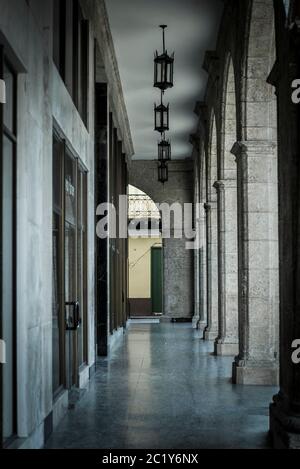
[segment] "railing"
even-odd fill
[[[154,219],[160,219],[160,214],[155,203],[146,195],[129,195],[128,200],[129,204],[128,215],[129,219],[133,220],[134,219],[145,219],[149,218]]]

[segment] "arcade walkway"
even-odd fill
[[[182,324],[136,324],[131,325],[122,345],[115,352],[109,361],[100,361],[96,376],[75,410],[71,410],[48,442],[47,448],[96,448],[171,449],[226,448],[262,448],[267,446],[268,418],[268,406],[276,389],[268,387],[233,386],[230,381],[232,359],[211,356],[213,343],[205,343],[196,336],[190,325]]]

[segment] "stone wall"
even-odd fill
[[[44,420],[53,411],[52,374],[52,166],[52,141],[54,123],[88,170],[88,363],[82,377],[88,378],[88,372],[95,362],[94,271],[95,210],[94,187],[94,37],[98,39],[100,52],[104,58],[107,75],[111,81],[111,99],[120,137],[124,142],[124,150],[129,158],[133,152],[132,143],[116,62],[103,1],[82,2],[87,17],[90,21],[89,52],[89,73],[88,126],[85,126],[52,60],[52,0],[32,0],[24,1],[0,1],[0,29],[19,66],[18,86],[17,157],[17,401],[17,432],[19,438],[28,438],[25,447],[40,447],[44,442]],[[59,418],[55,410],[55,421]]]

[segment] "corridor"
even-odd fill
[[[270,387],[248,386],[235,386],[231,385],[232,357],[213,357],[213,343],[199,340],[200,333],[192,329],[191,324],[131,324],[121,344],[113,353],[109,360],[103,359],[99,360],[96,376],[90,381],[88,389],[74,410],[69,412],[47,443],[47,448],[54,449],[58,448],[165,449],[226,448],[264,448],[268,446],[268,407],[277,389]]]

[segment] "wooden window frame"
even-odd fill
[[[62,298],[61,311],[65,311],[65,251],[65,226],[66,222],[65,207],[65,171],[66,155],[74,161],[76,165],[76,224],[74,227],[75,231],[76,261],[76,292],[78,289],[78,253],[77,249],[78,243],[78,205],[79,201],[78,196],[78,176],[79,172],[83,173],[85,181],[85,186],[83,196],[85,200],[85,233],[82,271],[83,277],[83,293],[84,303],[81,307],[81,314],[83,322],[83,363],[73,363],[73,373],[76,377],[76,385],[78,385],[78,375],[81,369],[87,365],[88,361],[88,297],[87,292],[88,280],[88,250],[87,246],[88,238],[88,171],[78,156],[57,125],[54,125],[53,136],[62,147],[61,154],[61,182],[62,180],[61,202],[62,206],[60,223],[61,227],[61,237],[60,246],[61,258],[60,260]],[[62,391],[67,388],[68,381],[66,365],[66,356],[65,319],[64,314],[61,314],[60,322],[61,360],[60,366],[61,376],[61,386],[56,390],[54,390],[53,397],[54,401],[57,399]],[[77,339],[74,338],[73,344],[77,345]],[[56,212],[53,204],[53,212]],[[78,351],[76,351],[77,356],[78,358]]]

